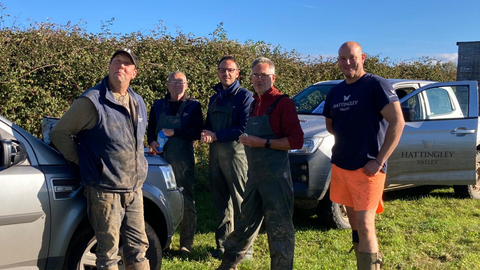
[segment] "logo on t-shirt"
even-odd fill
[[[391,91],[390,89],[391,95],[388,96],[388,98],[392,98],[397,96],[397,94],[395,90],[393,88]]]
[[[348,95],[343,97],[343,102],[340,102],[333,105],[333,109],[337,109],[337,108],[341,111],[345,111],[349,110],[351,106],[354,106],[358,104],[358,100],[350,101],[349,100],[351,96],[352,95]]]

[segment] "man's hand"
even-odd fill
[[[368,176],[373,176],[377,175],[383,166],[376,160],[369,160],[371,161],[367,162],[363,168],[363,172]]]
[[[162,153],[160,152],[159,152],[157,148],[159,147],[159,143],[156,141],[152,141],[150,145],[151,147],[153,152],[158,153]]]
[[[265,147],[266,139],[261,138],[256,136],[248,135],[244,134],[239,135],[239,139],[242,144],[246,146],[248,146],[252,148]]]
[[[164,128],[162,130],[164,134],[168,137],[172,137],[174,134],[174,129],[170,129]]]
[[[203,130],[201,134],[201,142],[211,143],[217,140],[216,134],[214,132],[207,130]]]

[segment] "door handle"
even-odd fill
[[[451,134],[456,135],[465,136],[463,135],[470,134],[474,134],[475,132],[475,130],[467,130],[466,128],[462,127],[460,128],[456,128],[456,129],[451,131]]]

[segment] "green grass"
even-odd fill
[[[480,201],[471,199],[459,199],[454,196],[453,188],[441,187],[431,190],[420,188],[391,192],[384,195],[386,208],[385,212],[377,216],[377,231],[380,247],[384,255],[384,269],[480,269]],[[354,254],[348,252],[351,246],[351,234],[349,230],[332,229],[322,225],[321,218],[316,216],[315,211],[295,209],[294,219],[296,239],[294,269],[356,269]],[[191,254],[187,257],[181,257],[178,253],[178,232],[174,236],[172,251],[164,254],[162,269],[215,269],[221,262],[207,256],[207,252],[215,247],[214,235],[215,219],[210,195],[205,189],[197,193],[198,228]],[[243,262],[239,267],[240,270],[271,269],[266,232],[262,230],[254,245],[254,260]]]

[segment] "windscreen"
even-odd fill
[[[324,102],[328,93],[335,84],[319,84],[315,85],[311,85],[293,97],[292,99],[296,105],[297,113],[302,114],[322,114]]]

